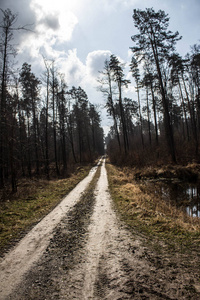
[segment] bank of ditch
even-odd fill
[[[200,247],[200,218],[194,218],[190,217],[182,210],[168,203],[157,193],[148,187],[143,180],[137,180],[138,171],[130,168],[123,168],[117,167],[107,162],[106,168],[107,168],[110,191],[116,207],[120,214],[120,216],[132,231],[137,231],[139,234],[144,235],[150,246],[152,246],[158,253],[167,253],[170,255],[176,255],[180,254],[186,267],[190,267],[196,270],[194,271],[199,273],[200,261],[200,255],[199,251]]]

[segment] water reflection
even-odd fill
[[[188,197],[190,201],[190,203],[186,208],[187,213],[189,216],[196,217],[200,217],[200,188],[196,186],[194,187],[189,187],[187,190]]]
[[[154,183],[155,191],[155,193],[159,193],[164,200],[167,201],[174,203],[176,206],[181,207],[186,211],[189,216],[194,217],[200,217],[200,184],[189,184],[181,182],[176,182],[166,181],[160,182]]]
[[[191,207],[189,206],[186,208],[187,214],[192,217],[200,217],[200,205],[198,202],[198,204]]]

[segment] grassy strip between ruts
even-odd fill
[[[141,182],[139,183],[134,180],[134,170],[125,171],[121,168],[116,167],[107,162],[106,166],[108,174],[109,186],[114,202],[122,218],[132,229],[144,234],[155,247],[159,247],[155,241],[160,241],[164,242],[170,252],[177,251],[195,251],[199,255],[198,250],[200,246],[200,219],[188,217],[184,212],[173,206],[171,206],[150,190]]]
[[[84,166],[77,168],[76,172],[72,174],[69,178],[57,180],[27,180],[19,182],[18,193],[15,195],[10,195],[4,202],[0,203],[0,254],[3,254],[4,251],[9,248],[34,225],[39,221],[57,205],[62,199],[66,195],[86,176],[91,168],[91,166]]]

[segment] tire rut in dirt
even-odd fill
[[[143,257],[143,262],[137,259],[138,253],[142,250],[136,247],[136,254],[135,256],[131,248],[125,247],[123,252],[122,249],[118,252],[118,249],[113,249],[112,254],[104,255],[100,258],[98,269],[98,277],[95,283],[94,299],[98,300],[103,299],[114,299],[119,300],[138,299],[149,299],[160,300],[164,299],[168,300],[177,299],[177,298],[171,297],[166,294],[166,290],[165,286],[155,279],[151,272],[151,267]],[[123,243],[123,236],[119,245],[119,248],[121,243]]]
[[[99,174],[98,170],[90,186],[83,194],[80,200],[62,220],[59,225],[55,228],[53,237],[50,241],[50,243],[41,259],[25,277],[23,282],[12,295],[10,295],[8,299],[16,299],[25,300],[32,299],[36,300],[49,299],[68,299],[65,293],[65,287],[70,283],[67,283],[70,271],[74,268],[76,264],[82,263],[83,258],[81,254],[81,250],[87,241],[87,229],[90,223],[90,218],[92,214],[95,203],[94,190]]]

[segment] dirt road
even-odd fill
[[[105,161],[103,161],[100,176],[94,189],[84,193],[94,177],[97,167],[91,170],[90,174],[61,202],[59,206],[46,217],[9,253],[0,261],[0,299],[70,299],[108,299],[112,300],[119,299],[197,299],[195,293],[194,298],[182,287],[194,279],[191,274],[180,272],[181,267],[171,261],[166,257],[160,257],[145,246],[145,239],[137,234],[131,234],[119,220],[113,208],[112,201],[108,189],[108,184],[105,166]]]

